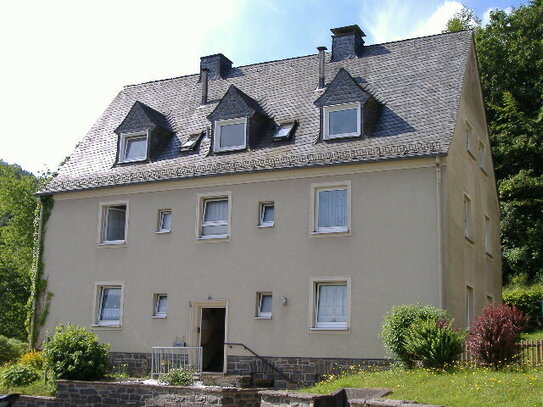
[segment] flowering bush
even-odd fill
[[[29,351],[21,356],[19,359],[19,364],[26,365],[38,370],[42,370],[44,366],[44,357],[43,352],[35,351]]]
[[[520,333],[528,326],[528,320],[519,309],[503,304],[499,305],[495,304],[491,304],[485,308],[472,324],[468,337],[467,342],[468,349],[476,362],[489,365],[495,367],[499,367],[512,362],[517,358],[520,350],[519,345]]]

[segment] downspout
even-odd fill
[[[33,268],[33,278],[31,291],[33,295],[31,307],[31,317],[29,329],[29,347],[34,350],[35,341],[37,337],[36,333],[37,325],[36,318],[37,320],[37,312],[39,300],[39,282],[41,279],[39,275],[40,259],[41,259],[42,241],[43,215],[44,207],[41,197],[38,200],[39,209],[37,230],[36,241],[34,242],[35,246],[34,256],[32,268]]]
[[[445,309],[445,288],[443,260],[442,233],[442,218],[443,214],[442,207],[442,191],[441,158],[436,155],[436,193],[437,215],[437,234],[438,256],[438,269],[439,301],[439,308]]]

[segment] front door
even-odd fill
[[[225,323],[226,312],[226,308],[213,308],[201,307],[200,330],[200,345],[202,348],[202,371],[207,372],[223,372],[224,364]]]

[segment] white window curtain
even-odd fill
[[[147,136],[141,137],[130,137],[125,139],[125,149],[124,160],[128,161],[139,160],[144,160],[147,156]]]
[[[228,199],[222,200],[210,200],[204,202],[204,213],[202,225],[202,236],[227,235],[228,203]]]
[[[167,311],[167,296],[165,295],[161,295],[157,297],[156,312],[158,314],[165,314]]]
[[[104,238],[105,241],[125,241],[126,211],[126,206],[120,206],[118,207],[111,207],[107,208],[106,232]]]
[[[319,191],[318,196],[318,229],[335,228],[347,228],[347,189],[340,189],[338,190],[327,190]]]
[[[102,288],[101,305],[99,318],[100,322],[117,322],[120,320],[121,288]]]
[[[346,325],[347,321],[347,286],[339,284],[318,284],[317,289],[317,310],[316,323],[317,327],[322,326],[331,326]]]

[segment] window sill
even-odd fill
[[[155,319],[166,319],[167,317],[167,315],[153,315],[152,318]]]
[[[111,325],[97,324],[93,324],[92,326],[91,324],[91,329],[96,330],[121,330],[122,328],[122,326],[120,324],[116,325]]]
[[[257,320],[271,320],[272,318],[272,316],[255,316],[254,319]]]
[[[486,176],[488,176],[488,173],[486,169],[482,167],[480,167],[481,172]]]
[[[258,225],[258,228],[263,229],[272,228],[276,225],[272,224],[261,224],[263,225]]]
[[[337,230],[331,230],[315,231],[311,232],[311,236],[314,237],[334,237],[351,236],[351,231],[348,229],[341,229]]]
[[[229,242],[230,240],[230,235],[215,235],[211,236],[201,236],[196,238],[196,243],[217,242]]]
[[[158,235],[165,234],[170,234],[171,232],[171,230],[161,230],[154,232]]]
[[[308,330],[312,333],[325,332],[341,332],[345,333],[350,331],[350,327],[312,327]]]
[[[119,241],[117,242],[103,242],[97,243],[97,248],[114,248],[127,247],[126,241]]]
[[[465,236],[465,243],[469,245],[470,247],[474,245],[474,242],[472,238],[467,236]]]
[[[494,255],[490,253],[485,251],[486,256],[491,259],[493,259],[494,256],[492,256]]]
[[[357,132],[355,133],[349,133],[334,135],[327,135],[323,136],[323,140],[328,141],[347,138],[360,138],[361,136],[361,134]]]

